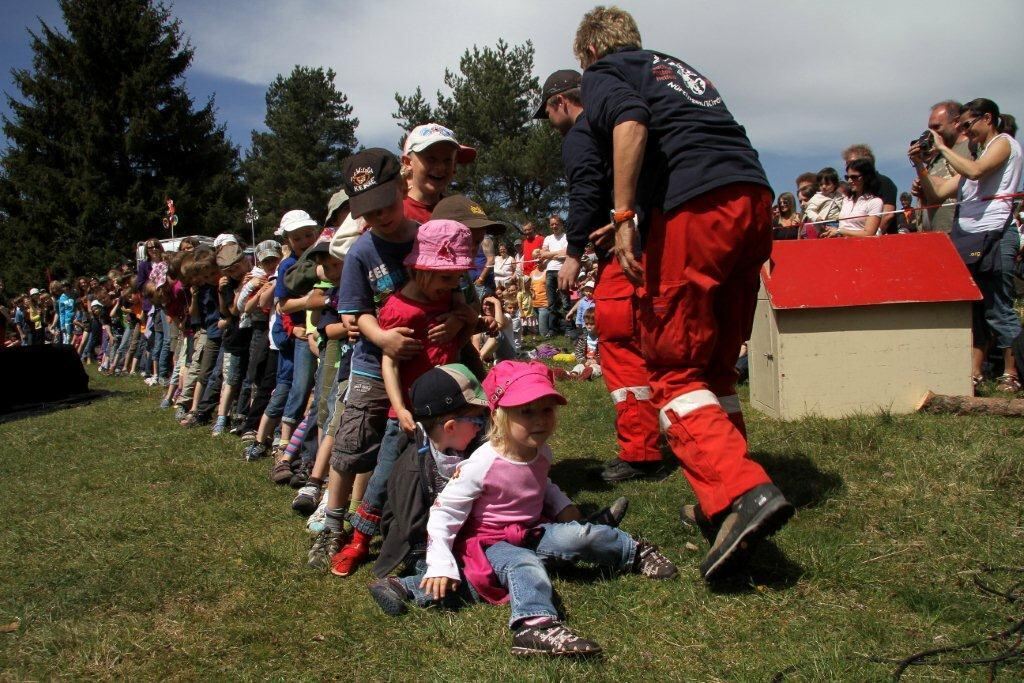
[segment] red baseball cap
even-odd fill
[[[518,407],[545,397],[553,397],[561,405],[565,405],[568,401],[555,389],[552,371],[544,364],[537,361],[524,362],[506,360],[495,365],[482,383],[490,407],[492,411],[499,407]]]

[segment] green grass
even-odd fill
[[[624,528],[659,543],[681,568],[678,580],[657,583],[635,576],[611,577],[583,568],[554,579],[571,624],[607,650],[602,662],[514,660],[508,652],[507,607],[473,606],[457,612],[416,611],[396,620],[382,615],[366,594],[367,570],[345,581],[304,567],[309,538],[289,507],[292,491],[269,484],[266,462],[244,463],[235,437],[212,440],[206,430],[183,431],[157,405],[159,392],[136,380],[93,377],[92,387],[116,392],[90,404],[0,424],[0,517],[0,626],[20,619],[17,631],[0,635],[0,679],[84,678],[173,679],[245,678],[387,680],[429,679],[766,680],[785,669],[785,680],[875,680],[887,677],[892,666],[870,662],[865,655],[901,657],[924,648],[948,645],[1000,630],[1021,608],[980,592],[970,579],[982,565],[1020,565],[1024,556],[1024,420],[880,415],[779,424],[749,411],[751,449],[800,509],[788,527],[760,553],[749,574],[716,591],[702,583],[695,568],[706,548],[702,538],[678,524],[678,504],[693,497],[679,473],[665,481],[609,486],[598,478],[602,460],[615,455],[610,403],[600,383],[564,384],[570,402],[555,441],[554,478],[584,506],[601,506],[622,493],[633,501]],[[982,680],[985,670],[941,667],[911,669],[912,679]],[[1000,671],[1008,679],[1024,675],[1020,661]],[[1022,577],[1001,576],[1004,586]]]

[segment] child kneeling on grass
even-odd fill
[[[431,509],[427,526],[426,572],[414,579],[386,579],[370,587],[376,601],[387,613],[396,614],[404,610],[404,603],[413,600],[421,604],[439,601],[460,588],[462,566],[467,581],[480,598],[494,604],[511,603],[512,654],[595,655],[602,651],[598,643],[577,636],[559,620],[545,563],[554,560],[580,560],[660,579],[675,577],[676,567],[654,547],[614,527],[586,522],[571,500],[548,478],[552,455],[547,443],[557,425],[557,406],[567,402],[554,387],[550,371],[544,364],[502,361],[482,383],[493,415],[489,441],[458,467]]]

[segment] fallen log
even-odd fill
[[[917,407],[917,412],[932,414],[976,415],[984,415],[1006,417],[1024,417],[1024,399],[1015,398],[958,396],[940,395],[929,391],[925,395]]]

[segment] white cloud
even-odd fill
[[[1014,0],[905,2],[869,0],[853,3],[796,0],[780,3],[705,0],[701,1],[619,3],[635,15],[646,46],[680,56],[714,80],[760,151],[779,154],[811,153],[837,160],[839,149],[853,141],[869,142],[881,159],[899,159],[909,140],[924,128],[930,103],[947,98],[990,97],[1008,112],[1024,115],[1024,96],[1015,75],[1024,58],[1024,43],[1018,35],[1024,14],[1024,4]],[[330,66],[338,73],[336,85],[347,94],[361,123],[358,132],[362,142],[393,145],[400,134],[391,117],[394,92],[409,93],[419,84],[430,97],[441,86],[444,67],[455,69],[465,48],[495,44],[500,37],[513,44],[534,40],[537,72],[541,80],[554,69],[572,66],[571,41],[580,17],[596,2],[566,1],[405,1],[279,0],[275,2],[180,0],[173,7],[196,48],[195,69],[263,85],[298,64]]]

